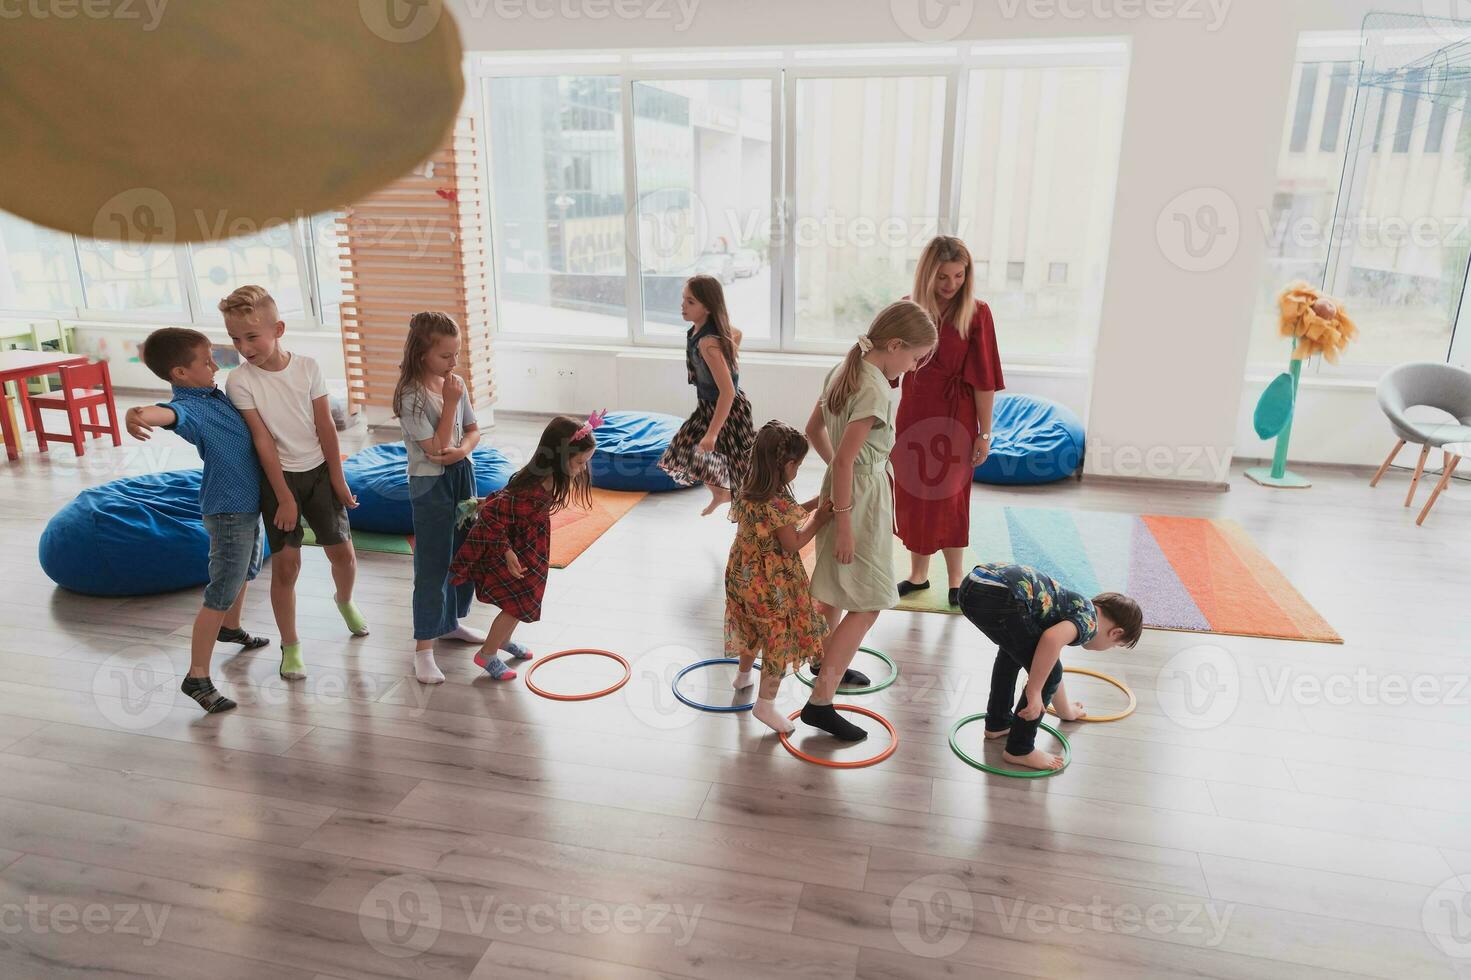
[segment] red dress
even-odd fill
[[[978,428],[974,391],[1001,391],[1005,386],[990,308],[978,299],[968,337],[963,339],[949,322],[940,328],[937,348],[928,364],[904,376],[895,427],[895,446],[891,454],[894,477],[897,532],[908,551],[928,555],[945,548],[965,547],[969,542],[969,497],[973,474],[972,459]]]
[[[539,619],[549,563],[551,493],[539,483],[530,489],[517,492],[502,490],[492,494],[482,502],[465,540],[450,563],[450,580],[455,584],[473,582],[478,600],[493,605],[525,622],[534,622]],[[512,577],[504,555],[508,548],[514,552],[525,569],[521,578]]]

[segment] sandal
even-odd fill
[[[255,636],[240,628],[223,628],[219,630],[217,638],[218,642],[238,643],[246,650],[256,649],[268,645],[270,641],[265,637]]]

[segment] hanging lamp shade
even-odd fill
[[[132,4],[23,7],[20,17],[4,19],[0,45],[0,208],[55,230],[138,245],[206,241],[260,232],[301,217],[349,204],[404,174],[439,147],[451,130],[464,92],[459,31],[441,1],[341,0],[140,0]]]

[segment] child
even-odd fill
[[[264,475],[260,485],[261,510],[272,555],[271,600],[282,642],[281,678],[298,679],[306,677],[296,625],[295,585],[300,572],[304,520],[328,555],[336,590],[334,600],[352,635],[365,637],[368,625],[352,600],[356,565],[345,508],[358,506],[343,477],[338,440],[322,375],[314,359],[285,351],[278,342],[285,329],[271,295],[260,286],[241,286],[218,304],[227,330],[243,362],[227,377],[226,392],[249,426]]]
[[[868,734],[839,715],[831,701],[853,657],[881,610],[894,607],[899,599],[893,576],[894,503],[888,461],[894,442],[893,428],[895,413],[891,382],[923,362],[937,342],[936,328],[928,313],[914,301],[902,300],[885,307],[824,382],[824,393],[807,423],[806,434],[829,467],[822,486],[822,498],[832,502],[834,520],[818,532],[812,592],[833,628],[825,642],[823,665],[801,719],[843,740],[858,741]]]
[[[697,387],[697,409],[678,430],[658,465],[677,482],[687,486],[703,482],[711,492],[711,501],[701,513],[707,515],[732,498],[732,489],[743,486],[754,434],[750,403],[739,388],[738,351],[742,334],[730,325],[720,280],[709,275],[692,276],[683,290],[682,317],[692,324],[687,334],[686,361],[688,383]]]
[[[192,630],[190,667],[180,689],[210,714],[234,709],[237,703],[216,691],[208,674],[214,642],[234,642],[249,650],[264,646],[270,641],[249,635],[239,624],[248,581],[255,578],[263,559],[259,499],[260,472],[249,430],[243,418],[213,382],[219,368],[212,359],[210,339],[195,330],[165,327],[152,333],[140,347],[139,356],[155,375],[172,384],[172,400],[166,404],[133,407],[125,414],[128,431],[135,439],[148,440],[153,426],[169,428],[196,447],[204,464],[200,498],[203,523],[210,539],[209,580]]]
[[[989,563],[976,566],[959,587],[962,614],[998,646],[985,719],[985,736],[992,739],[1008,736],[1003,758],[1009,763],[1041,770],[1061,768],[1062,757],[1035,748],[1035,738],[1045,706],[1050,702],[1063,720],[1073,720],[1086,716],[1081,702],[1069,702],[1062,686],[1063,669],[1059,658],[1062,647],[1071,645],[1094,651],[1136,646],[1142,630],[1142,612],[1131,597],[1108,591],[1090,601],[1032,568],[1015,564]],[[1026,688],[1013,709],[1017,674],[1027,670]]]
[[[473,661],[496,680],[513,680],[517,675],[493,651],[506,650],[516,659],[529,659],[530,654],[516,651],[508,645],[517,622],[538,621],[549,567],[550,515],[572,504],[591,507],[589,463],[595,444],[592,432],[602,422],[597,412],[583,425],[564,417],[554,418],[546,427],[529,463],[513,475],[506,487],[481,501],[465,540],[450,565],[451,583],[472,582],[480,601],[498,606],[500,610]]]
[[[775,706],[775,698],[786,671],[821,659],[826,626],[811,597],[809,582],[798,552],[831,517],[831,504],[818,509],[816,500],[799,506],[789,487],[809,449],[807,441],[797,430],[773,419],[756,435],[747,482],[735,497],[730,517],[739,527],[727,562],[725,630],[727,656],[739,657],[739,671],[733,685],[738,689],[749,687],[756,650],[761,650],[762,674],[754,716],[777,733],[790,733],[795,727]],[[803,524],[809,509],[817,512]]]
[[[459,622],[468,614],[475,589],[469,582],[456,586],[449,582],[450,561],[466,537],[456,523],[459,503],[477,496],[472,454],[480,439],[480,430],[464,383],[454,372],[461,349],[460,331],[452,317],[440,312],[421,312],[411,318],[393,402],[404,436],[414,532],[414,570],[413,615],[415,641],[414,672],[419,683],[440,684],[445,678],[434,659],[433,646],[435,638],[482,644],[487,637]],[[520,659],[529,659],[531,654],[512,642],[505,648]]]

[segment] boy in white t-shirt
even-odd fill
[[[235,290],[218,305],[242,363],[227,375],[226,394],[249,426],[262,467],[261,508],[271,553],[271,599],[281,638],[282,659],[280,675],[287,680],[306,677],[296,625],[295,586],[300,570],[304,520],[327,553],[336,589],[334,600],[353,636],[368,635],[367,623],[352,600],[357,565],[345,509],[358,506],[343,474],[336,431],[322,374],[314,359],[285,351],[278,342],[285,328],[273,299],[264,288],[250,284]]]

